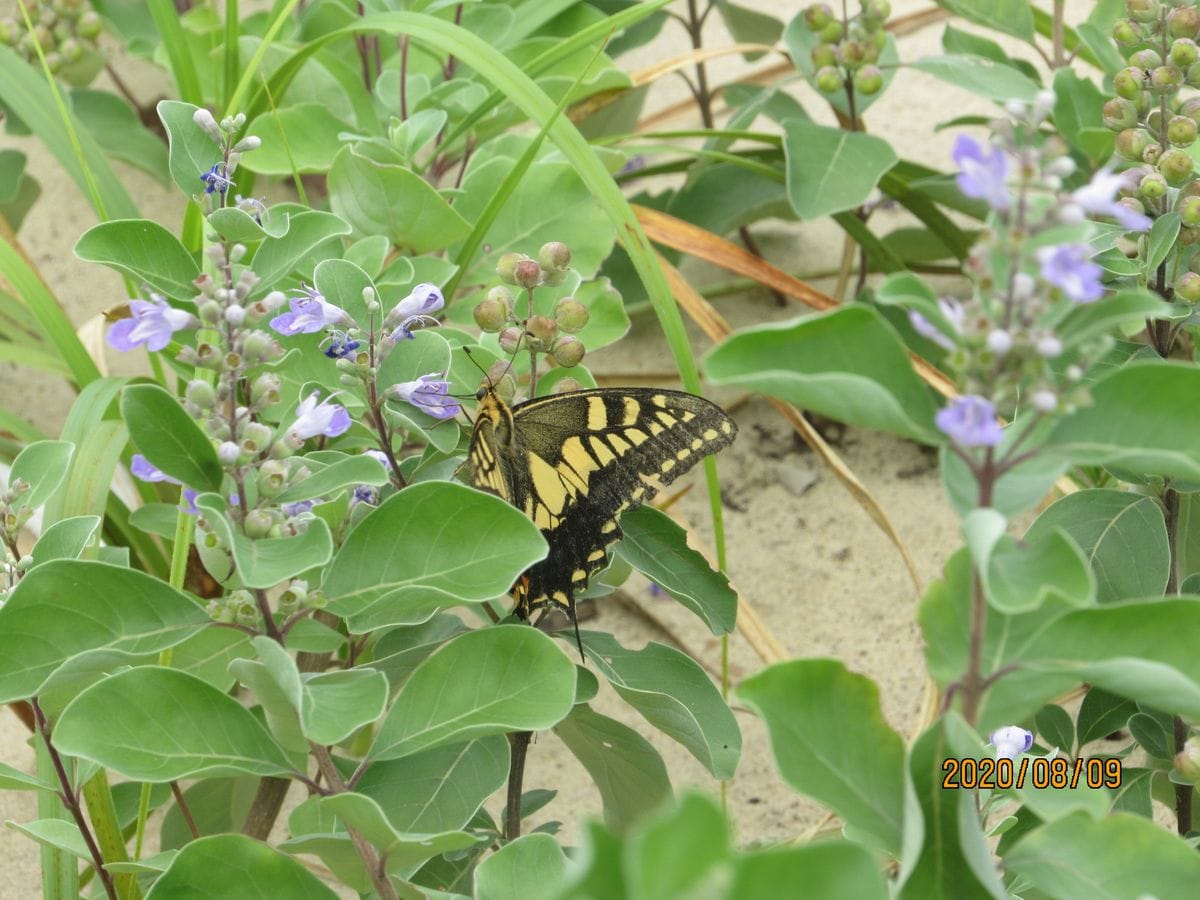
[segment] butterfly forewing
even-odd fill
[[[703,458],[731,443],[737,431],[732,419],[713,403],[687,393],[649,389],[616,388],[579,391],[531,400],[508,409],[491,390],[482,399],[468,457],[474,486],[494,492],[525,512],[541,530],[549,543],[548,557],[530,569],[517,590],[518,613],[551,603],[572,610],[575,594],[585,588],[590,577],[607,563],[607,548],[621,536],[617,518],[624,509],[651,500],[660,485],[668,484]]]

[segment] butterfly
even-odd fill
[[[658,490],[711,454],[731,444],[738,430],[730,415],[712,402],[685,392],[642,388],[607,388],[575,391],[528,400],[509,407],[489,383],[476,393],[479,405],[467,457],[468,476],[473,486],[497,495],[525,513],[541,531],[549,546],[547,557],[533,566],[514,585],[515,613],[524,619],[541,606],[562,608],[574,625],[577,643],[583,656],[575,614],[575,597],[608,562],[608,548],[622,536],[617,517],[626,509],[653,499]]]

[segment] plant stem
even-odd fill
[[[511,761],[507,792],[505,837],[509,842],[521,836],[521,801],[523,790],[523,778],[527,752],[533,732],[521,731],[509,734],[511,753]]]
[[[973,726],[977,718],[979,703],[987,684],[982,674],[982,652],[986,634],[987,604],[986,594],[982,582],[982,576],[977,564],[973,562],[970,605],[969,650],[967,670],[961,682],[962,710],[964,718]],[[986,450],[983,462],[978,468],[976,474],[978,485],[978,507],[982,509],[991,506],[996,478],[993,447]]]

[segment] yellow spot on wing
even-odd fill
[[[701,438],[696,438],[691,445],[692,450],[699,450],[704,442]],[[715,432],[714,435],[715,438]]]
[[[540,502],[546,506],[548,512],[556,516],[561,513],[566,504],[568,497],[567,489],[558,471],[537,454],[529,453],[528,458],[535,494]]]
[[[721,430],[724,434],[729,435],[732,431],[732,424],[728,421],[723,421],[721,424]]]
[[[618,455],[623,455],[631,449],[630,444],[616,434],[608,434],[608,440]]]
[[[675,426],[677,424],[677,420],[672,416],[665,412],[660,412],[657,414],[659,420],[668,428]]]
[[[600,531],[603,534],[609,534],[616,530],[617,526],[615,520],[610,519],[601,526]]]
[[[663,409],[667,404],[667,398],[662,394],[657,394],[651,397],[652,404]]]
[[[649,436],[642,430],[635,428],[629,428],[624,431],[624,435],[634,446],[638,446],[647,440]]]
[[[584,569],[576,569],[572,574],[572,582],[582,582],[587,580],[588,574]]]
[[[578,436],[573,436],[564,442],[562,449],[562,460],[557,468],[563,480],[574,490],[585,495],[588,493],[590,474],[599,468],[599,464],[583,445],[582,439]]]
[[[696,418],[695,414],[690,411],[684,411],[682,415],[682,421],[686,423],[691,421]]]
[[[603,397],[599,396],[592,396],[588,398],[588,409],[587,426],[589,430],[598,431],[605,429],[607,426],[607,410]]]
[[[632,397],[624,397],[624,413],[622,425],[629,426],[636,424],[640,415],[640,403]]]
[[[669,459],[662,462],[661,468],[663,472],[670,472],[675,466],[675,461]]]
[[[648,425],[651,435],[657,435],[663,432],[664,430],[663,426],[655,421],[649,421]],[[712,437],[716,438],[716,433],[714,432]]]
[[[676,454],[677,459],[682,460],[686,459],[687,457],[691,455],[691,450],[687,448],[684,448],[679,450]]]
[[[604,559],[606,555],[606,551],[603,549],[598,549],[593,551],[588,555],[587,560],[589,562],[595,562]]]
[[[711,441],[716,440],[718,436],[718,432],[713,429],[708,429],[702,434],[703,438],[707,441]]]
[[[589,440],[589,444],[596,458],[599,462],[601,466],[606,465],[617,457],[599,436],[591,436]]]

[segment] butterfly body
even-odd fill
[[[622,536],[617,517],[626,509],[648,501],[664,486],[704,458],[733,442],[737,427],[726,413],[708,400],[683,392],[641,388],[610,388],[576,391],[531,400],[509,407],[491,388],[483,388],[479,395],[480,403],[467,460],[471,484],[495,494],[524,512],[544,534],[549,546],[548,555],[525,574],[514,589],[517,615],[525,616],[541,606],[558,606],[574,618],[575,595],[587,587],[588,579],[608,563],[608,548]]]

